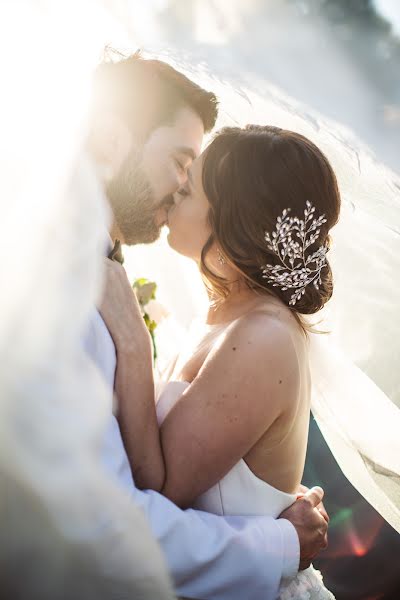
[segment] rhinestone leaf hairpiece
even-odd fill
[[[314,252],[307,255],[307,249],[315,243],[319,237],[321,225],[327,222],[324,214],[317,218],[315,216],[315,207],[307,200],[304,212],[304,219],[289,216],[290,208],[285,209],[277,219],[275,230],[270,234],[265,231],[265,237],[268,247],[279,259],[281,264],[267,264],[262,267],[263,276],[274,287],[280,287],[282,291],[295,290],[290,299],[289,305],[294,306],[304,294],[307,286],[311,284],[318,290],[321,283],[321,271],[326,265],[326,255],[328,251],[328,246],[322,245]]]

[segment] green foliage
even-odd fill
[[[157,351],[155,339],[155,330],[158,324],[153,320],[151,319],[145,308],[150,301],[156,299],[157,286],[155,282],[152,282],[145,278],[139,278],[134,281],[132,286],[136,294],[137,298],[142,310],[144,320],[151,337],[153,345],[153,351],[154,363],[157,358]]]

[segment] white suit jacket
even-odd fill
[[[178,595],[190,598],[220,600],[275,600],[278,594],[281,577],[294,575],[298,571],[299,559],[299,541],[295,529],[289,521],[282,519],[275,520],[270,517],[222,517],[194,510],[181,510],[163,496],[151,490],[143,491],[135,487],[116,418],[112,415],[112,408],[116,358],[115,348],[111,337],[98,311],[93,314],[84,343],[85,349],[102,373],[110,390],[110,420],[105,432],[101,459],[105,468],[129,494],[134,502],[142,508],[149,522],[152,531],[162,548]]]

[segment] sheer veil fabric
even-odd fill
[[[10,540],[11,554],[3,544],[0,553],[1,570],[31,598],[66,598],[56,584],[62,576],[78,584],[97,581],[96,588],[87,587],[85,598],[109,598],[111,588],[118,598],[173,598],[163,561],[142,517],[100,469],[96,452],[108,409],[101,382],[81,351],[80,339],[101,287],[101,258],[109,216],[91,164],[82,152],[85,131],[88,82],[105,43],[132,40],[133,20],[128,1],[104,2],[92,0],[85,3],[24,2],[8,3],[0,8],[0,31],[3,85],[0,150],[2,169],[0,276],[5,285],[0,298],[0,511],[5,539]],[[246,88],[238,82],[227,84],[210,75],[204,65],[194,66],[171,54],[165,57],[219,96],[222,110],[218,124],[270,123],[306,134],[326,152],[338,175],[343,197],[342,220],[333,233],[334,246],[330,254],[336,282],[335,295],[319,326],[333,333],[310,340],[315,390],[312,409],[325,436],[345,475],[394,527],[399,531],[399,471],[400,391],[398,371],[400,328],[396,279],[400,270],[400,180],[372,157],[348,131],[296,103],[265,82],[256,82]],[[204,305],[202,286],[195,268],[167,249],[165,238],[151,247],[130,249],[126,254],[127,272],[157,280],[160,299],[170,307],[176,323],[167,322],[159,329],[160,353],[171,355],[171,328],[177,341],[178,327],[185,328]],[[35,547],[35,563],[23,581],[7,563],[32,545],[40,531],[43,547]],[[38,582],[36,565],[47,575]]]
[[[111,408],[102,380],[83,352],[82,338],[101,288],[101,269],[109,219],[108,209],[92,165],[83,152],[88,85],[104,39],[100,32],[101,15],[96,4],[39,2],[3,3],[0,9],[0,28],[2,67],[2,95],[0,157],[2,167],[1,226],[0,362],[0,522],[2,542],[0,548],[1,596],[11,598],[49,599],[169,598],[175,597],[160,549],[152,537],[143,515],[100,467],[98,445]]]
[[[324,436],[343,473],[365,498],[400,533],[400,383],[398,368],[400,322],[398,318],[399,303],[396,283],[400,269],[400,178],[386,167],[346,128],[312,111],[265,82],[257,81],[251,86],[233,82],[223,82],[212,76],[204,66],[194,66],[169,53],[162,56],[206,88],[212,89],[220,99],[220,115],[216,129],[225,125],[244,125],[248,123],[271,124],[300,132],[314,141],[325,153],[333,165],[338,178],[342,197],[341,222],[332,230],[333,246],[328,255],[333,269],[335,286],[334,297],[323,311],[311,320],[325,334],[312,334],[310,338],[311,366],[314,384],[312,411]],[[137,274],[146,273],[158,281],[160,294],[173,313],[176,332],[179,324],[186,328],[197,313],[204,310],[206,302],[196,268],[169,250],[165,238],[151,247],[129,249],[126,254],[126,266]],[[170,356],[179,345],[171,342],[171,323],[161,326],[158,334],[166,355]]]
[[[312,321],[324,334],[310,335],[311,366],[314,384],[312,410],[327,442],[341,469],[353,485],[396,530],[400,532],[400,381],[398,370],[400,323],[398,316],[399,305],[397,281],[400,270],[400,178],[377,160],[349,130],[303,106],[265,82],[257,81],[252,89],[239,84],[222,82],[208,73],[205,67],[190,66],[175,55],[168,54],[164,57],[204,86],[213,90],[220,99],[220,115],[216,129],[225,125],[244,125],[248,123],[271,124],[300,132],[315,142],[327,155],[337,174],[342,197],[341,220],[332,232],[333,246],[328,255],[333,269],[335,289],[333,299]],[[169,250],[165,238],[151,247],[128,249],[126,265],[137,273],[137,266],[159,282],[160,293],[175,317],[175,332],[178,324],[188,327],[194,315],[205,309],[206,300],[196,268]],[[169,356],[180,345],[171,343],[171,322],[158,330],[162,349]]]

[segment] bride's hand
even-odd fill
[[[142,315],[141,309],[127,276],[125,269],[117,262],[105,258],[104,265],[105,270],[102,303],[99,309],[116,346],[118,352],[137,352],[144,353],[147,349],[151,349],[151,339]]]
[[[327,536],[328,522],[317,508],[321,504],[324,493],[322,489],[318,487],[314,487],[308,491],[294,502],[291,506],[281,513],[279,517],[289,520],[294,526],[298,534],[300,545],[300,571],[308,568],[313,560],[321,550],[327,547],[328,540]]]
[[[327,523],[329,523],[330,519],[330,518],[327,512],[323,503],[322,501],[316,508],[321,514],[323,516]],[[301,484],[300,483],[299,490],[299,491],[297,495],[297,499],[304,497],[304,495],[308,493],[309,492],[309,488]]]

